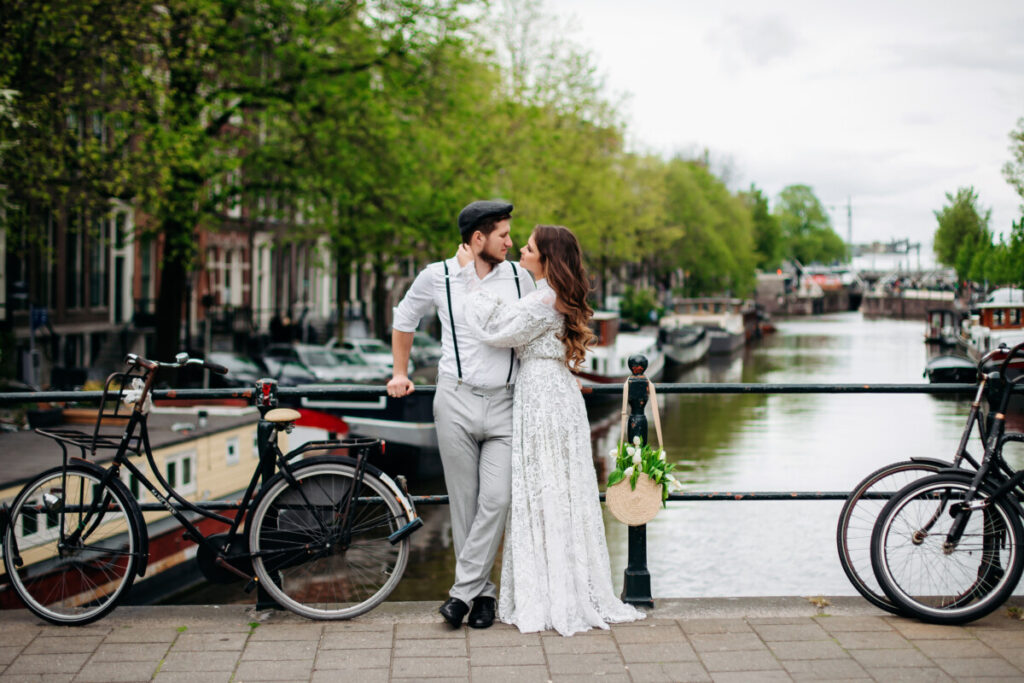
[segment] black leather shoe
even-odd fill
[[[449,598],[439,609],[440,613],[444,618],[452,627],[456,628],[460,627],[463,619],[470,610],[469,606],[461,600],[454,598]]]
[[[479,597],[474,600],[472,609],[469,614],[468,625],[473,628],[486,628],[491,627],[495,619],[495,599],[492,597]]]

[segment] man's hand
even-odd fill
[[[460,267],[464,267],[469,263],[475,260],[474,254],[469,245],[464,243],[459,245],[456,256]]]
[[[389,396],[398,398],[406,396],[414,392],[415,386],[408,376],[395,374],[387,384],[387,392]]]

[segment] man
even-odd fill
[[[495,619],[496,588],[489,577],[504,528],[510,497],[512,416],[512,386],[518,366],[513,351],[489,347],[476,338],[465,323],[463,310],[464,284],[454,276],[460,270],[456,257],[430,264],[419,274],[394,312],[392,342],[394,369],[386,390],[391,397],[404,397],[415,389],[406,372],[414,333],[422,317],[436,307],[442,330],[442,356],[438,365],[437,387],[433,405],[440,453],[449,497],[456,565],[455,582],[439,612],[452,627],[459,627],[468,611],[468,626],[487,629]],[[505,259],[512,242],[509,235],[513,204],[496,201],[474,201],[461,211],[457,220],[463,243],[470,246],[482,284],[508,302],[536,288],[528,273]]]

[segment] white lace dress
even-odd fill
[[[613,590],[595,470],[592,459],[590,427],[578,383],[566,366],[564,344],[555,336],[563,330],[564,318],[554,307],[556,293],[541,279],[537,290],[510,304],[481,287],[471,264],[461,271],[470,288],[465,304],[467,322],[484,342],[494,346],[515,348],[521,363],[514,392],[511,502],[505,536],[497,617],[527,633],[553,629],[566,636],[596,627],[606,629],[609,623],[641,620],[646,614],[620,601]]]

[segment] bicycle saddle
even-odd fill
[[[268,411],[263,417],[264,420],[275,423],[280,423],[293,422],[299,419],[301,415],[298,411],[288,408],[279,408]]]

